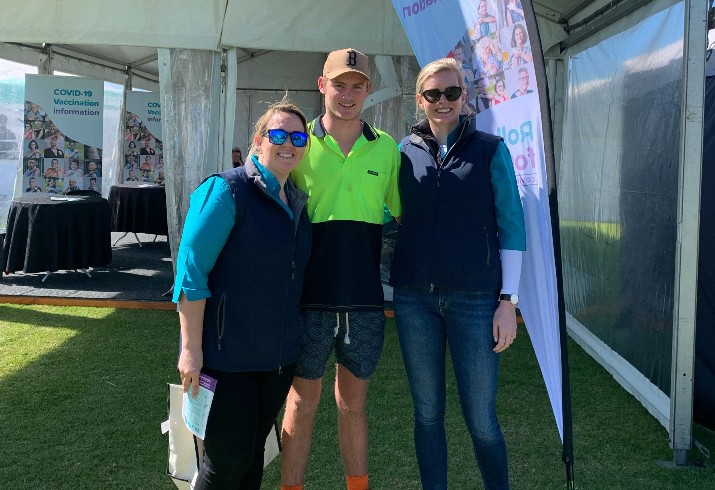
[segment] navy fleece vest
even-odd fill
[[[218,174],[229,184],[236,206],[236,219],[235,224],[208,278],[208,286],[213,295],[206,302],[203,336],[204,365],[213,369],[235,372],[277,370],[296,361],[300,351],[300,331],[299,306],[304,270],[310,254],[311,240],[310,222],[304,207],[305,199],[292,200],[294,219],[247,173],[244,166]]]
[[[402,159],[399,181],[403,212],[392,262],[390,282],[395,287],[434,287],[478,291],[491,291],[499,289],[501,284],[501,272],[494,200],[491,183],[490,164],[500,138],[477,131],[470,131],[466,123],[463,128],[465,132],[449,150],[441,168],[438,164],[437,144],[430,134],[412,134],[401,142]]]

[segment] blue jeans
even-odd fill
[[[447,490],[447,446],[445,430],[446,387],[445,376],[446,346],[448,341],[457,384],[463,416],[470,435],[485,489],[509,489],[506,444],[496,416],[496,401],[499,355],[492,351],[495,344],[492,331],[493,316],[498,304],[497,294],[443,289],[396,288],[394,292],[394,309],[398,333],[414,407],[415,424],[414,433],[415,444],[422,485],[424,490]]]

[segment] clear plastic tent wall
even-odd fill
[[[559,205],[566,311],[667,395],[670,391],[675,262],[677,198],[684,16],[684,5],[680,3],[648,17],[635,26],[571,56],[568,62],[569,75],[564,125],[562,161],[559,171]]]
[[[10,205],[14,192],[16,175],[21,164],[20,156],[23,142],[24,95],[24,73],[37,73],[37,68],[0,59],[0,234],[4,232]]]
[[[190,194],[205,177],[223,169],[218,157],[224,152],[219,150],[219,133],[221,114],[219,108],[221,91],[225,89],[220,82],[221,53],[212,51],[165,49],[159,49],[159,61],[161,86],[162,126],[164,137],[163,146],[166,165],[167,220],[172,259],[175,268],[179,243],[185,217],[188,211]],[[234,129],[231,123],[230,132]]]
[[[416,105],[414,91],[416,77],[420,69],[415,57],[392,57],[393,64],[400,89],[400,95],[387,99],[364,110],[362,117],[370,124],[388,133],[399,143],[403,137],[409,133],[409,129],[417,120],[415,111]],[[397,230],[397,224],[393,219],[386,222],[383,228],[383,237],[381,253],[381,277],[386,300],[392,301],[392,290],[389,284],[389,275]],[[371,66],[372,94],[378,93],[389,83],[384,81],[373,59]]]
[[[362,117],[369,123],[391,135],[398,142],[409,132],[409,128],[416,122],[415,109],[416,105],[414,91],[416,77],[420,69],[415,57],[393,57],[393,63],[400,87],[401,94],[374,105],[364,111]],[[384,85],[380,72],[373,61],[370,74],[373,86],[372,93],[378,92]]]
[[[120,158],[120,154],[123,150],[123,124],[122,124],[124,108],[124,88],[120,85],[108,82],[104,82],[104,106],[103,125],[104,129],[103,138],[102,160],[103,164],[103,180],[102,195],[106,198],[112,185],[119,183],[121,176],[119,172]]]
[[[22,193],[22,171],[21,148],[28,141],[23,139],[24,97],[25,74],[37,74],[37,67],[0,59],[0,133],[0,233],[5,229],[8,212],[12,198]],[[102,154],[103,196],[108,196],[110,186],[116,183],[116,171],[114,162],[118,161],[120,146],[118,136],[120,128],[120,117],[122,112],[123,92],[121,86],[108,82],[104,82],[103,128],[104,126]],[[56,72],[57,76],[75,76],[69,73]]]

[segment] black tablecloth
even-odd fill
[[[123,185],[116,185],[111,187],[109,195],[109,201],[112,213],[112,223],[113,231],[140,233],[159,235],[168,235],[165,187],[161,186],[148,186],[144,187]]]
[[[0,266],[3,271],[10,273],[21,270],[26,273],[80,269],[103,266],[111,262],[111,218],[108,200],[99,197],[83,196],[72,196],[73,201],[63,200],[52,200],[51,196],[23,196],[12,201],[9,212],[5,238],[0,257]]]

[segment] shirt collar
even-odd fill
[[[275,196],[279,195],[281,187],[280,183],[276,177],[267,169],[260,163],[256,155],[252,155],[251,158],[257,169],[266,187],[266,189],[270,194]]]
[[[315,118],[309,125],[309,131],[315,136],[320,138],[324,138],[327,133],[322,123],[322,119],[323,115],[321,115]],[[362,134],[368,141],[372,141],[378,139],[380,135],[378,134],[376,130],[369,125],[365,120],[361,119],[363,126],[362,130]]]

